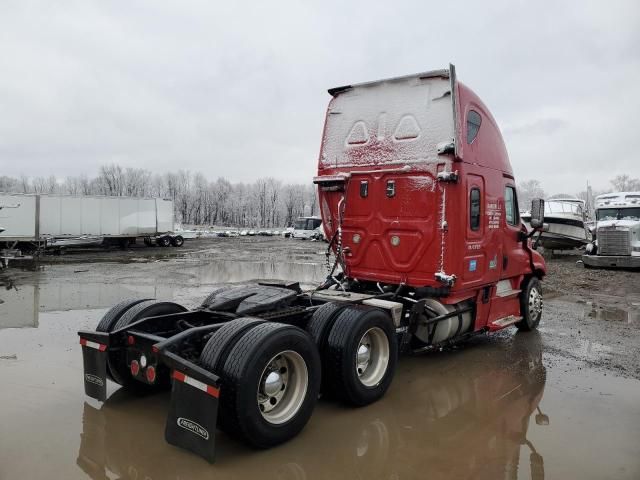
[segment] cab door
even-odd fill
[[[473,287],[477,285],[496,282],[499,277],[499,270],[496,261],[502,246],[498,240],[498,236],[492,227],[489,216],[490,206],[496,202],[486,190],[485,179],[483,175],[469,173],[466,177],[466,207],[465,248],[462,271],[463,282],[466,287]]]
[[[503,184],[504,200],[504,219],[502,220],[503,238],[503,243],[501,263],[501,279],[507,279],[519,276],[525,273],[529,270],[529,257],[527,251],[523,248],[522,233],[522,226],[519,214],[517,194],[513,179],[505,176]]]

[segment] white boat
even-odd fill
[[[545,201],[544,212],[544,223],[548,225],[548,230],[542,232],[540,239],[540,244],[545,248],[551,250],[561,250],[577,248],[585,245],[590,242],[591,236],[586,224],[585,201],[575,198],[552,199]],[[529,212],[526,212],[521,215],[522,220],[529,231],[531,229],[529,222],[531,217]]]

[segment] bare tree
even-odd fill
[[[48,194],[57,193],[59,189],[58,184],[56,179],[54,175],[47,177],[35,177],[31,182],[33,193]]]
[[[545,198],[545,193],[541,185],[540,181],[535,179],[531,179],[518,184],[518,190],[519,208],[525,210],[529,208],[531,203],[531,200],[535,198]]]
[[[98,179],[101,191],[104,195],[121,196],[124,194],[124,187],[123,170],[119,165],[113,164],[111,165],[105,165],[100,167]]]
[[[618,175],[611,180],[610,182],[613,187],[615,191],[633,191],[640,190],[640,179],[633,178],[626,174],[621,174],[623,175]]]
[[[200,173],[192,173],[188,171],[169,172],[162,175],[135,168],[124,168],[115,164],[101,166],[96,177],[90,178],[85,175],[67,177],[59,183],[54,176],[30,178],[23,175],[20,179],[4,176],[0,177],[0,191],[51,193],[57,192],[76,195],[154,196],[173,200],[176,219],[186,224],[212,224],[244,228],[290,226],[298,216],[317,214],[318,210],[316,189],[313,185],[295,184],[285,184],[274,178],[261,178],[250,184],[238,183],[234,184],[223,178],[210,181]]]
[[[18,180],[12,177],[6,176],[0,176],[0,192],[18,192],[20,187]]]

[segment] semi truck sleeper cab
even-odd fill
[[[532,247],[531,236],[520,221],[514,176],[497,123],[479,97],[457,79],[453,65],[447,69],[331,89],[316,176],[323,227],[328,241],[326,280],[313,290],[302,291],[297,282],[267,283],[214,290],[197,309],[188,310],[178,304],[148,299],[126,300],[106,313],[95,331],[79,331],[83,351],[85,391],[90,397],[105,400],[107,377],[127,388],[142,390],[172,389],[165,434],[167,441],[213,461],[215,456],[215,430],[219,428],[255,447],[266,448],[291,439],[306,425],[321,391],[357,407],[378,401],[391,385],[399,354],[439,348],[475,335],[515,326],[524,332],[538,327],[543,307],[540,281],[546,273],[543,257]],[[544,203],[538,199],[532,203],[532,231],[542,229]]]

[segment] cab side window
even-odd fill
[[[519,216],[516,193],[515,188],[511,186],[507,186],[505,189],[505,217],[507,224],[515,226],[519,224]]]
[[[474,186],[470,191],[469,202],[470,200],[470,229],[473,231],[477,231],[480,229],[481,211],[481,198],[480,189]]]
[[[467,143],[470,144],[474,141],[478,134],[481,124],[481,117],[479,113],[473,110],[470,110],[467,115]]]

